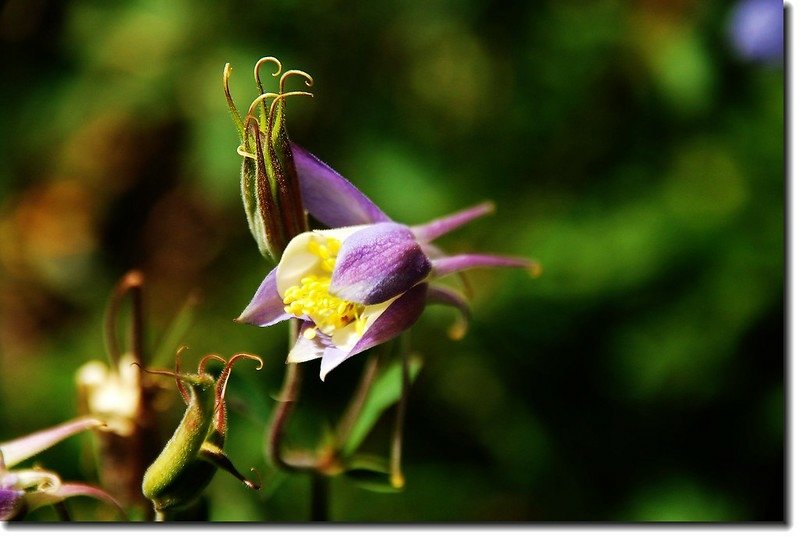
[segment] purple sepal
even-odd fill
[[[428,303],[445,305],[453,307],[459,310],[464,319],[468,320],[471,316],[470,306],[464,297],[456,291],[447,287],[436,285],[430,285],[428,292],[427,299]]]
[[[424,308],[427,294],[427,284],[423,283],[415,286],[391,303],[386,310],[377,318],[351,350],[347,351],[331,346],[324,351],[321,364],[320,377],[323,382],[328,373],[348,358],[394,338],[412,326],[419,318]]]
[[[382,223],[369,226],[354,233],[344,241],[339,252],[331,281],[330,293],[349,301],[368,305],[381,303],[403,293],[425,278],[431,270],[431,264],[409,228],[403,225],[392,223]]]
[[[459,319],[450,328],[448,332],[451,339],[457,340],[461,339],[466,334],[471,316],[471,311],[468,303],[464,297],[458,292],[448,287],[436,285],[430,285],[427,294],[427,300],[428,304],[440,304],[450,306],[455,308],[459,311],[460,315]]]
[[[259,287],[251,301],[236,321],[262,327],[270,326],[279,322],[289,319],[292,315],[287,314],[284,309],[285,306],[282,299],[278,293],[276,283],[276,275],[277,269],[275,268],[268,274]]]
[[[527,259],[493,255],[487,254],[461,254],[433,260],[433,271],[436,277],[440,277],[465,270],[476,268],[499,267],[510,267],[525,268],[529,270],[532,274],[537,275],[540,270],[540,266],[535,262]]]
[[[428,242],[448,233],[470,222],[475,219],[494,212],[496,206],[491,202],[485,202],[450,215],[439,218],[422,225],[414,226],[411,228],[415,236],[421,241]]]
[[[334,170],[311,153],[292,142],[291,147],[298,176],[303,203],[306,209],[316,220],[332,228],[392,221],[376,205],[353,185]]]
[[[37,454],[65,439],[80,432],[105,425],[101,420],[89,416],[68,421],[57,426],[30,434],[26,436],[0,444],[0,451],[2,455],[2,460],[5,466],[12,467],[20,462]]]

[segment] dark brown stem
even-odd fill
[[[136,363],[142,364],[142,296],[143,274],[137,270],[132,270],[125,275],[116,286],[113,292],[106,311],[104,331],[108,355],[113,369],[117,368],[121,355],[117,327],[121,305],[126,295],[130,294],[132,303],[131,348]]]
[[[325,522],[329,521],[328,507],[329,497],[329,478],[317,472],[311,473],[311,521],[316,522]]]
[[[287,365],[282,388],[272,422],[267,432],[268,456],[275,467],[287,471],[296,471],[312,469],[316,467],[316,461],[307,457],[292,457],[290,461],[283,455],[282,446],[285,428],[300,392],[301,382],[301,370],[298,364],[291,363]],[[299,327],[299,320],[290,320],[290,339],[292,343],[296,340]]]
[[[282,447],[283,435],[286,424],[292,412],[301,382],[300,370],[297,364],[287,364],[283,385],[271,425],[268,431],[268,454],[274,466],[283,470],[291,471],[296,469],[285,461],[282,455]]]
[[[60,521],[64,522],[68,522],[72,520],[69,512],[66,506],[65,502],[61,501],[53,504],[54,511],[55,510]]]

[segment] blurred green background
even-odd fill
[[[474,320],[467,338],[455,343],[445,337],[453,312],[430,307],[413,332],[413,348],[426,358],[408,407],[405,446],[406,489],[400,494],[374,494],[342,478],[332,483],[331,517],[348,521],[477,521],[780,520],[784,519],[784,240],[783,69],[738,58],[729,41],[731,3],[718,1],[491,2],[487,1],[292,2],[86,1],[7,0],[0,11],[2,117],[0,138],[0,438],[8,439],[76,415],[75,370],[88,359],[103,359],[102,314],[115,281],[131,267],[144,270],[149,349],[153,347],[190,291],[201,293],[195,323],[184,338],[194,359],[205,353],[255,352],[268,362],[260,373],[243,366],[232,375],[229,453],[240,468],[259,467],[268,485],[256,495],[228,476],[218,474],[207,491],[212,520],[301,521],[308,517],[308,478],[268,471],[261,441],[284,370],[286,331],[233,324],[269,268],[249,234],[239,196],[237,140],[222,94],[222,67],[233,63],[232,94],[241,108],[257,95],[250,70],[257,59],[268,54],[315,76],[314,98],[289,101],[289,135],[345,175],[399,222],[414,224],[486,199],[496,200],[498,213],[440,241],[450,251],[483,250],[537,258],[545,269],[538,280],[516,271],[474,271]],[[359,375],[363,357],[352,359],[320,383],[317,362],[310,362],[289,441],[298,444],[322,434],[325,418],[335,418]],[[70,479],[97,479],[84,454],[90,434],[66,442],[34,459]],[[365,446],[375,453],[387,452],[390,414]],[[96,502],[71,501],[75,518],[91,518]],[[45,508],[30,518],[55,519]]]

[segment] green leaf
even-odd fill
[[[367,396],[362,410],[353,425],[350,433],[342,448],[342,452],[345,456],[353,454],[364,440],[384,411],[399,400],[402,387],[402,362],[394,362],[379,373]],[[409,376],[412,384],[422,367],[422,358],[417,355],[412,355],[409,359]]]

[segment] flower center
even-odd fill
[[[298,284],[290,287],[284,292],[283,300],[286,312],[295,316],[306,316],[312,320],[316,326],[305,330],[303,336],[312,340],[319,330],[330,337],[336,329],[344,327],[354,322],[356,331],[362,335],[365,327],[365,319],[362,315],[365,306],[344,300],[329,293],[329,289],[337,255],[341,245],[339,240],[331,238],[312,237],[307,246],[310,252],[320,258],[321,274],[310,274],[303,277]]]

